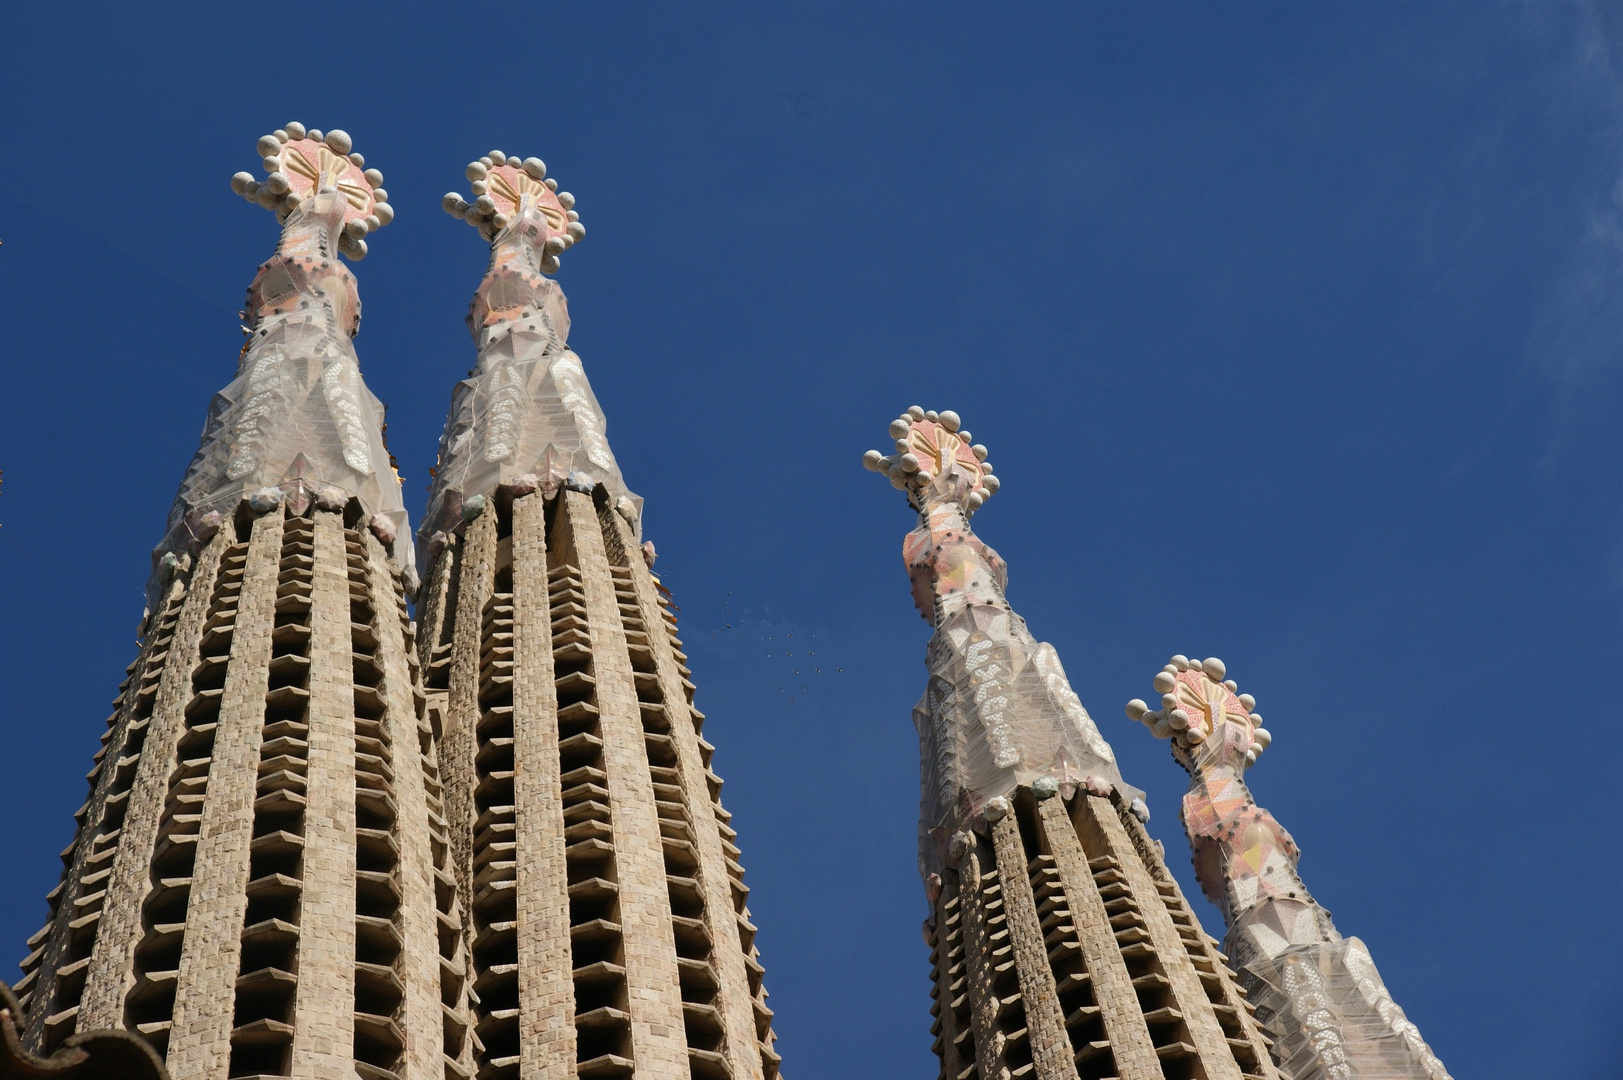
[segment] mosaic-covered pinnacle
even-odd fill
[[[324,132],[293,122],[260,138],[257,145],[267,177],[261,182],[248,172],[238,172],[231,178],[234,192],[276,213],[279,223],[285,223],[290,215],[314,193],[335,192],[345,204],[339,252],[354,261],[365,257],[367,250],[366,236],[394,220],[380,171],[366,168],[362,154],[353,151],[351,137],[341,129]]]
[[[1256,701],[1250,694],[1239,694],[1236,682],[1227,677],[1226,667],[1220,659],[1193,660],[1180,654],[1173,657],[1154,678],[1154,689],[1160,696],[1162,708],[1152,710],[1141,698],[1127,702],[1126,715],[1149,729],[1158,738],[1171,738],[1178,749],[1190,752],[1214,739],[1233,744],[1234,757],[1242,757],[1248,768],[1271,743],[1271,733],[1262,726],[1262,716],[1255,711]]]
[[[485,239],[492,242],[507,227],[530,216],[546,234],[535,238],[545,248],[540,268],[548,274],[559,270],[559,256],[586,235],[571,193],[558,191],[558,181],[547,176],[546,164],[536,157],[522,158],[495,150],[468,164],[466,172],[473,198],[472,202],[456,191],[447,193],[441,201],[445,211],[477,228]]]
[[[910,504],[921,510],[926,502],[944,499],[959,503],[970,515],[1001,487],[999,479],[993,474],[986,447],[972,442],[972,435],[962,427],[958,413],[929,411],[914,405],[890,424],[889,434],[895,440],[893,453],[887,455],[870,449],[863,457],[864,467],[887,476],[895,488],[908,491]]]

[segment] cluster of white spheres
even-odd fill
[[[981,483],[965,498],[967,509],[972,513],[1000,488],[1000,481],[987,461],[988,451],[984,445],[972,443],[970,433],[961,427],[961,420],[957,413],[949,410],[939,412],[926,410],[919,406],[912,406],[889,425],[889,434],[895,442],[895,453],[887,455],[873,449],[864,454],[863,463],[868,470],[885,474],[897,490],[921,491],[938,478],[912,450],[911,438],[914,424],[924,421],[939,425],[948,432],[956,435],[961,442],[968,444],[982,468]]]
[[[372,190],[373,204],[367,216],[346,221],[339,242],[339,251],[355,261],[365,257],[368,250],[364,237],[394,220],[394,212],[383,187],[383,174],[375,168],[365,168],[365,157],[352,149],[352,138],[345,132],[337,129],[324,133],[318,129],[308,129],[302,123],[292,122],[258,139],[257,147],[266,176],[262,182],[246,171],[233,174],[232,189],[246,199],[276,212],[279,222],[285,222],[304,200],[293,188],[282,166],[286,144],[307,139],[324,144],[334,155],[347,158],[350,163],[363,170],[362,175]]]
[[[1196,661],[1179,653],[1154,678],[1154,688],[1161,696],[1162,708],[1153,710],[1140,698],[1127,702],[1126,713],[1129,719],[1143,724],[1158,738],[1175,738],[1184,746],[1197,746],[1205,741],[1207,734],[1178,703],[1176,674],[1194,669],[1234,694],[1246,713],[1251,725],[1251,745],[1246,754],[1246,765],[1250,766],[1271,743],[1271,733],[1262,726],[1262,716],[1254,711],[1255,699],[1249,694],[1237,694],[1237,683],[1227,678],[1226,666],[1220,659],[1212,657]]]
[[[486,190],[491,169],[506,166],[521,170],[528,176],[554,192],[567,217],[566,233],[549,235],[545,241],[541,269],[549,274],[559,270],[561,254],[585,237],[585,228],[575,207],[576,200],[570,192],[558,190],[557,180],[547,176],[545,162],[535,157],[522,158],[496,149],[467,165],[466,173],[474,199],[470,202],[458,192],[449,192],[442,197],[442,207],[453,216],[477,228],[487,241],[491,241],[511,223],[508,214],[499,211],[494,200]]]

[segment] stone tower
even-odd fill
[[[365,255],[365,235],[392,218],[379,172],[364,169],[347,135],[290,124],[258,142],[268,178],[233,177],[236,192],[277,212],[282,239],[249,288],[238,374],[213,400],[198,452],[185,474],[157,557],[141,649],[117,698],[46,926],[32,940],[19,990],[27,999],[26,1046],[47,1055],[76,1031],[125,1027],[145,1037],[178,1080],[258,1076],[433,1080],[460,1074],[444,1055],[467,1027],[458,1012],[464,959],[431,733],[424,718],[404,589],[413,575],[399,485],[382,438],[382,409],[362,381],[352,343],[361,315],[354,277],[338,259]]]
[[[1154,711],[1138,698],[1128,704],[1128,715],[1171,743],[1174,758],[1191,774],[1192,784],[1182,803],[1182,815],[1193,850],[1195,871],[1206,896],[1223,910],[1229,929],[1226,945],[1243,986],[1248,989],[1283,1071],[1294,1080],[1448,1080],[1448,1073],[1388,993],[1363,942],[1339,935],[1327,911],[1315,902],[1296,872],[1299,851],[1288,832],[1253,800],[1242,776],[1272,741],[1250,694],[1240,694],[1218,658],[1195,662],[1179,654],[1156,675],[1154,685],[1163,705]]]
[[[920,738],[922,786],[920,864],[931,909],[924,931],[932,949],[936,1047],[944,1080],[1098,1080],[1236,1080],[1279,1076],[1242,991],[1196,920],[1142,822],[1148,816],[1138,792],[1122,781],[1112,753],[1072,690],[1052,645],[1036,642],[1005,599],[1006,565],[970,529],[969,518],[999,486],[985,453],[950,411],[938,414],[915,407],[891,424],[895,453],[868,452],[864,463],[907,492],[920,521],[903,546],[915,602],[935,632],[928,649],[929,683],[913,717]]]
[[[420,543],[427,571],[419,606],[420,643],[430,714],[440,717],[446,805],[461,894],[468,909],[475,1040],[467,1064],[482,1080],[640,1077],[752,1080],[777,1076],[778,1063],[734,832],[729,825],[668,596],[651,569],[654,550],[639,537],[640,501],[628,491],[605,437],[603,417],[577,355],[566,346],[569,322],[564,295],[551,277],[561,253],[584,234],[569,193],[557,191],[542,162],[493,152],[468,166],[475,202],[449,193],[444,206],[491,242],[490,262],[467,317],[479,356],[453,396]]]

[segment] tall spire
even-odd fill
[[[921,871],[936,870],[953,831],[983,815],[989,800],[1007,797],[1021,784],[1068,792],[1089,782],[1119,792],[1130,805],[1142,794],[1123,783],[1112,752],[1070,686],[1054,647],[1036,641],[1006,600],[1007,566],[970,528],[970,518],[1000,487],[985,446],[974,443],[955,412],[927,412],[916,405],[890,424],[895,453],[867,452],[864,466],[886,475],[919,513],[919,523],[903,544],[915,606],[936,631],[928,649],[929,685],[913,714],[921,741],[924,799],[922,810]]]
[[[355,279],[339,258],[362,259],[368,250],[364,237],[394,218],[378,169],[367,169],[346,132],[309,130],[295,122],[258,140],[265,180],[240,171],[231,178],[234,192],[275,212],[283,230],[275,254],[260,267],[248,290],[244,318],[245,341],[235,377],[212,401],[199,447],[182,480],[157,557],[193,549],[214,532],[242,496],[259,492],[262,501],[277,491],[301,508],[322,488],[333,498],[356,499],[388,547],[407,524],[398,478],[383,439],[383,407],[363,382],[351,339],[359,330],[361,310]],[[407,569],[413,561],[408,545],[397,553]]]
[[[1296,870],[1300,852],[1288,832],[1254,800],[1242,777],[1273,741],[1250,694],[1241,694],[1220,659],[1193,660],[1178,654],[1153,679],[1162,707],[1152,710],[1139,698],[1128,703],[1127,715],[1171,743],[1174,758],[1190,773],[1192,783],[1180,811],[1194,852],[1194,868],[1206,897],[1222,909],[1229,929],[1226,947],[1275,1045],[1275,1053],[1292,1080],[1447,1080],[1448,1074],[1387,991],[1363,942],[1340,936],[1328,912],[1313,899]]]
[[[1028,1076],[1041,1080],[1162,1080],[1166,1077],[1220,1080],[1278,1076],[1244,999],[1186,903],[1143,825],[1148,816],[1139,792],[1122,781],[1113,754],[1071,688],[1052,645],[1037,642],[1006,600],[1007,566],[969,527],[970,518],[999,487],[984,447],[974,443],[955,413],[912,408],[890,425],[895,453],[867,452],[864,463],[906,492],[920,522],[903,544],[915,605],[936,630],[928,648],[929,684],[913,715],[920,741],[922,787],[920,861],[931,909],[924,933],[932,948],[936,1048],[943,1078]]]
[[[567,345],[570,322],[565,296],[556,281],[544,275],[558,271],[560,255],[586,235],[572,196],[547,175],[543,161],[493,151],[466,166],[474,202],[453,191],[442,199],[446,211],[474,226],[491,245],[488,269],[473,298],[466,321],[479,353],[474,371],[454,389],[427,510],[418,536],[425,552],[455,528],[467,502],[490,496],[500,484],[537,485],[550,493],[567,482],[587,492],[601,482],[617,510],[637,529],[642,501],[627,489],[605,435],[606,421],[578,357]]]
[[[153,582],[154,601],[138,656],[116,702],[46,925],[33,939],[18,990],[27,1000],[26,1046],[50,1054],[78,1032],[121,1027],[139,1034],[182,1080],[285,1076],[307,1080],[354,1075],[373,1080],[439,1080],[457,1071],[442,1051],[468,1032],[461,919],[440,800],[435,734],[423,711],[405,590],[410,561],[398,484],[381,441],[381,410],[361,380],[351,342],[360,314],[354,278],[337,258],[365,254],[363,236],[390,217],[377,173],[367,174],[344,132],[319,133],[292,124],[259,141],[268,180],[234,177],[237,191],[278,212],[282,239],[249,288],[246,345],[236,379],[215,399],[201,447],[185,475]]]
[[[483,1080],[666,1080],[773,1080],[779,1061],[731,815],[724,809],[668,593],[652,572],[652,545],[639,546],[638,500],[628,492],[604,436],[604,421],[577,356],[564,345],[569,324],[562,292],[546,275],[584,230],[540,161],[494,151],[467,167],[476,201],[448,194],[444,205],[491,241],[491,260],[467,319],[480,353],[473,374],[455,389],[429,509],[420,535],[427,573],[418,606],[429,714],[439,718],[451,845],[468,922],[473,1037],[457,1049],[465,1069]]]

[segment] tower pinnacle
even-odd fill
[[[522,226],[518,231],[529,243],[529,247],[540,252],[539,268],[549,274],[558,271],[560,255],[585,235],[572,193],[558,191],[558,181],[547,176],[546,164],[536,157],[522,159],[495,149],[466,166],[474,201],[470,203],[456,191],[445,194],[441,205],[449,213],[477,228],[487,241],[495,241],[498,235],[515,221]]]
[[[367,247],[364,237],[392,221],[394,211],[388,203],[382,175],[376,168],[364,169],[364,156],[352,150],[351,136],[338,129],[325,133],[294,122],[259,139],[257,146],[267,178],[261,183],[248,172],[238,172],[231,178],[234,192],[275,212],[279,222],[285,223],[293,212],[314,196],[330,196],[323,201],[342,207],[338,250],[353,261],[366,257]]]
[[[864,467],[887,475],[895,488],[908,491],[910,504],[923,511],[927,502],[944,500],[958,503],[971,514],[999,489],[999,482],[987,460],[987,447],[973,443],[969,430],[963,429],[958,414],[949,410],[938,413],[915,405],[890,424],[890,434],[895,441],[895,452],[887,456],[874,449],[864,454]]]
[[[395,536],[407,526],[399,480],[383,438],[383,406],[365,385],[351,339],[359,330],[361,307],[355,278],[337,256],[359,259],[367,253],[364,237],[394,218],[379,171],[367,168],[344,131],[323,132],[292,123],[258,140],[267,178],[261,183],[244,171],[231,178],[235,192],[275,212],[283,230],[274,255],[261,265],[248,289],[243,328],[248,337],[234,379],[212,400],[200,445],[182,480],[164,538],[154,553],[155,561],[197,552],[244,495],[263,503],[287,499],[292,513],[301,514],[313,497],[343,505],[354,498],[375,533],[410,578],[414,574],[410,545],[393,552]]]
[[[919,863],[931,912],[924,929],[932,954],[938,1055],[944,1077],[1033,1077],[1037,1080],[1151,1080],[1196,1076],[1217,1080],[1278,1077],[1243,1000],[1190,911],[1144,826],[1148,813],[1137,790],[1124,783],[1113,754],[1072,689],[1053,645],[1037,641],[1006,599],[1007,565],[969,527],[969,518],[999,486],[983,445],[975,444],[956,414],[911,408],[890,425],[895,454],[868,451],[863,463],[907,492],[919,522],[902,545],[916,606],[935,630],[926,653],[930,679],[912,714],[920,745],[921,801]]]
[[[606,420],[578,356],[566,344],[571,323],[566,299],[558,282],[546,276],[559,270],[559,256],[586,235],[571,193],[560,191],[541,160],[492,151],[467,166],[474,202],[453,191],[442,197],[444,210],[476,227],[491,246],[490,262],[471,303],[466,321],[479,353],[475,369],[455,388],[419,542],[426,563],[432,561],[466,513],[472,514],[504,483],[523,490],[545,489],[549,496],[566,483],[586,493],[602,484],[613,507],[639,533],[641,500],[628,490],[606,437]]]
[[[466,318],[478,352],[473,370],[455,386],[420,542],[427,574],[418,602],[427,709],[441,718],[447,818],[466,910],[472,1033],[459,1047],[460,1075],[489,1080],[668,1080],[774,1080],[779,1063],[740,858],[693,695],[674,615],[638,531],[641,503],[626,489],[581,360],[568,348],[569,312],[555,273],[559,255],[585,234],[568,193],[559,193],[541,161],[493,151],[467,167],[475,201],[448,193],[443,206],[490,240],[490,259]]]
[[[1242,774],[1272,742],[1250,695],[1241,693],[1220,659],[1198,661],[1178,654],[1153,679],[1163,707],[1153,711],[1139,698],[1128,702],[1127,715],[1172,743],[1173,756],[1193,780],[1180,810],[1193,851],[1195,873],[1207,898],[1222,909],[1229,931],[1225,947],[1274,1045],[1275,1056],[1293,1080],[1350,1080],[1359,1076],[1447,1080],[1447,1072],[1389,994],[1363,942],[1339,934],[1328,911],[1314,901],[1298,873],[1299,848],[1284,827],[1253,799]]]

